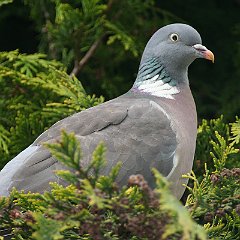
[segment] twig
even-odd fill
[[[70,72],[70,76],[76,75],[80,72],[83,67],[91,57],[94,53],[97,48],[101,42],[104,36],[103,34],[102,36],[95,41],[87,52],[84,56],[79,62],[77,61],[75,61],[74,67],[71,73]]]
[[[109,0],[108,2],[106,11],[109,11],[111,8],[113,4],[114,0]]]
[[[105,35],[103,35],[98,39],[96,40],[84,56],[80,61],[76,60],[75,59],[74,67],[70,74],[70,76],[76,75],[80,72],[83,67],[92,56],[93,55],[95,51],[98,47]],[[105,12],[109,12],[112,7],[113,4],[115,0],[109,0],[107,6],[107,8]]]
[[[76,75],[80,72],[83,67],[91,57],[94,53],[98,47],[105,35],[102,35],[101,37],[97,39],[89,49],[82,59],[80,61],[76,60],[75,59],[74,67],[71,73],[70,72],[70,76]],[[109,0],[107,6],[106,13],[110,11],[115,0]]]

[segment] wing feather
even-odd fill
[[[49,181],[59,181],[53,171],[64,167],[55,159],[51,155],[41,144],[45,142],[51,142],[59,138],[63,128],[68,132],[74,132],[81,143],[83,153],[82,166],[86,166],[90,163],[92,153],[100,141],[104,141],[107,148],[107,166],[102,170],[102,174],[108,174],[113,166],[120,161],[123,163],[117,180],[120,185],[127,183],[128,177],[132,174],[141,173],[151,185],[153,181],[151,170],[152,166],[156,168],[164,175],[167,176],[173,167],[173,158],[177,145],[176,135],[171,126],[171,122],[166,114],[148,99],[129,98],[125,96],[113,100],[73,115],[60,121],[55,124],[36,139],[32,146],[36,148],[31,154],[20,154],[9,163],[18,161],[19,164],[13,169],[9,169],[12,173],[7,175],[7,180],[4,168],[0,174],[0,180],[4,177],[8,184],[3,185],[0,183],[1,194],[5,195],[8,190],[14,186],[20,189],[30,190],[34,192],[41,192],[48,188],[47,186]]]

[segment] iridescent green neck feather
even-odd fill
[[[155,96],[168,98],[173,99],[175,94],[179,93],[179,90],[177,86],[177,82],[173,79],[171,78],[167,72],[164,67],[157,58],[149,58],[140,65],[137,77],[132,89],[133,91],[137,91]]]

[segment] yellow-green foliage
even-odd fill
[[[215,143],[211,140],[213,147],[213,151],[210,155],[214,158],[212,162],[214,170],[210,172],[205,165],[205,175],[199,179],[194,173],[184,176],[191,179],[193,183],[187,187],[190,193],[187,199],[185,208],[170,193],[167,182],[157,171],[153,169],[156,180],[156,187],[153,191],[141,175],[132,175],[129,179],[127,187],[119,188],[115,182],[121,164],[115,166],[109,176],[99,176],[99,170],[105,163],[104,155],[106,150],[101,142],[93,154],[90,166],[85,169],[81,167],[81,145],[73,134],[63,132],[61,141],[46,145],[54,157],[67,166],[69,170],[61,170],[56,173],[68,182],[69,186],[62,186],[55,183],[51,184],[52,190],[43,194],[23,193],[13,190],[8,198],[0,197],[0,235],[7,235],[16,239],[111,239],[130,239],[134,240],[153,239],[191,239],[218,239],[238,239],[240,223],[240,168],[225,169],[226,163],[230,157],[240,153],[234,139],[227,144],[225,139],[215,132]],[[205,227],[205,232],[201,226]]]
[[[239,147],[237,139],[240,133],[235,128],[230,131],[233,132],[233,136],[223,137],[216,130],[214,138],[215,142],[212,138],[209,143],[212,147],[212,151],[205,153],[206,157],[211,156],[213,161],[205,163],[205,172],[203,176],[197,176],[193,173],[185,176],[186,178],[190,178],[193,182],[192,187],[188,187],[190,194],[187,199],[186,206],[189,210],[192,217],[200,224],[204,226],[207,231],[209,238],[216,239],[239,239],[240,223],[240,168],[235,166],[239,166]],[[238,121],[230,126],[233,126],[239,124]],[[219,123],[219,119],[214,121]],[[230,169],[225,167],[230,166]],[[208,129],[209,126],[205,125]]]
[[[139,239],[198,239],[202,240],[206,239],[206,235],[202,228],[193,221],[187,211],[171,194],[166,181],[155,169],[154,174],[156,178],[156,189],[152,191],[141,175],[132,175],[129,179],[129,186],[120,189],[114,181],[117,175],[120,165],[115,166],[110,175],[104,177],[99,175],[99,169],[104,166],[105,160],[104,156],[105,150],[104,144],[100,144],[94,151],[90,167],[86,169],[80,168],[81,156],[81,148],[79,143],[73,134],[66,134],[64,131],[60,142],[48,145],[51,152],[58,160],[70,167],[73,171],[58,172],[59,175],[72,183],[72,184],[66,187],[53,183],[51,192],[46,192],[43,194],[23,193],[13,190],[9,198],[0,198],[0,233],[19,239],[36,239],[40,240],[63,239],[130,239],[134,240]]]
[[[206,162],[210,171],[214,171],[213,159],[220,159],[215,164],[221,164],[220,161],[221,158],[227,168],[240,167],[240,154],[231,155],[232,151],[233,144],[237,149],[239,145],[239,136],[240,130],[238,117],[235,123],[226,124],[223,116],[219,117],[220,118],[209,120],[210,121],[203,119],[198,128],[197,146],[196,147],[194,166],[194,170],[197,176],[201,177],[204,173]]]
[[[93,106],[103,102],[103,98],[99,98],[87,95],[80,82],[76,77],[71,77],[67,74],[63,65],[59,62],[47,60],[43,54],[31,54],[33,55],[20,54],[17,50],[10,52],[0,52],[0,87],[1,91],[0,106],[0,155],[1,153],[0,170],[6,162],[30,144],[40,134],[47,128],[57,121],[74,113]]]

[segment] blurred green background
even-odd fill
[[[240,105],[240,0],[204,0],[200,1],[194,0],[179,1],[175,0],[149,1],[120,1],[97,1],[112,5],[106,17],[119,26],[120,30],[128,33],[134,41],[135,49],[126,51],[120,47],[121,43],[115,40],[113,44],[107,44],[108,38],[106,33],[94,54],[78,75],[84,87],[90,95],[94,92],[98,96],[102,95],[108,100],[127,91],[131,86],[135,79],[142,50],[147,41],[154,31],[166,24],[176,22],[181,22],[189,24],[198,30],[202,37],[204,45],[214,52],[216,60],[214,65],[209,62],[200,60],[195,61],[190,68],[189,73],[191,87],[197,104],[199,119],[206,118],[212,118],[224,114],[226,119],[231,120],[239,113]],[[56,23],[55,1],[48,0],[34,1],[15,0],[13,3],[2,6],[0,10],[0,51],[19,49],[21,53],[32,53],[40,51],[46,53],[50,59],[57,59],[66,64],[69,74],[73,68],[74,60],[82,58],[84,52],[85,42],[89,41],[90,46],[93,39],[89,38],[81,39],[82,34],[65,36],[60,30],[61,25]],[[83,1],[58,1],[68,3],[74,8],[82,8]]]

